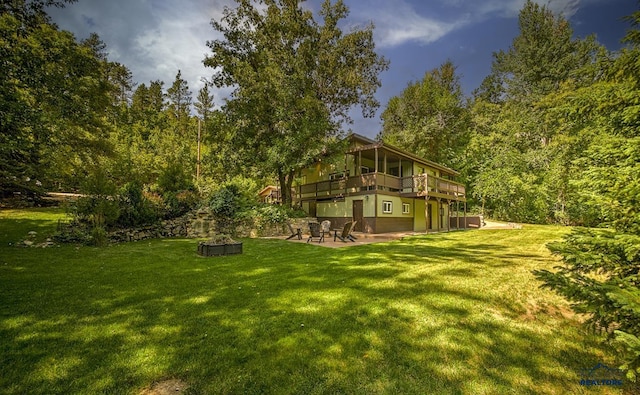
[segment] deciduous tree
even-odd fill
[[[450,166],[457,167],[461,159],[458,155],[466,142],[465,138],[469,127],[469,116],[459,79],[455,72],[455,66],[451,61],[447,61],[438,68],[426,73],[422,81],[410,83],[401,94],[391,99],[382,115],[382,130],[378,137],[386,142],[411,151],[431,160]]]
[[[54,168],[55,153],[63,151],[72,157],[79,156],[86,157],[110,151],[106,141],[109,126],[105,123],[109,100],[109,85],[105,72],[104,63],[93,45],[89,42],[79,43],[71,33],[59,30],[49,19],[44,10],[45,5],[63,6],[65,1],[10,1],[1,3],[0,26],[0,56],[2,67],[0,78],[0,190],[9,191],[28,187],[24,180],[47,177]]]
[[[290,189],[296,172],[313,161],[342,135],[340,126],[351,121],[349,112],[353,106],[360,105],[365,116],[372,116],[378,104],[373,94],[380,84],[378,74],[387,68],[387,62],[375,52],[371,25],[344,33],[337,24],[348,15],[348,9],[341,0],[333,4],[328,0],[323,3],[319,14],[323,23],[316,22],[311,11],[303,9],[299,0],[265,0],[262,7],[258,7],[248,0],[238,0],[236,9],[226,8],[222,20],[212,22],[213,28],[224,37],[207,42],[213,53],[205,58],[205,65],[218,69],[213,81],[217,87],[233,87],[233,93],[224,108],[233,131],[233,146],[245,153],[244,160],[269,174],[276,174],[282,187],[284,204],[291,204]]]

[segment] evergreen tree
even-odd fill
[[[176,129],[180,138],[187,138],[188,123],[192,100],[191,93],[189,90],[187,81],[182,78],[180,69],[179,70],[171,87],[167,89],[166,96],[168,100],[168,107],[170,118],[175,124]]]
[[[637,99],[640,95],[640,82],[637,77],[640,66],[640,35],[635,28],[625,37],[631,47],[623,50],[603,80],[587,88],[573,89],[569,86],[555,99],[565,116],[566,121],[582,132],[596,135],[590,141],[583,157],[576,160],[576,165],[583,169],[583,175],[575,181],[575,186],[584,210],[590,213],[603,229],[575,229],[561,242],[550,245],[549,249],[563,259],[556,272],[540,271],[536,273],[546,286],[556,291],[571,301],[576,311],[586,314],[592,327],[605,333],[620,345],[629,377],[634,378],[640,373],[640,142],[640,110]],[[640,11],[630,17],[634,28],[640,24]]]

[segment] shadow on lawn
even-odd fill
[[[2,227],[0,227],[0,246],[14,245],[19,242],[28,238],[28,234],[31,230],[37,232],[36,241],[42,241],[53,234],[56,229],[57,223],[55,220],[47,219],[41,219],[37,220],[31,219],[7,219],[0,217],[2,221]]]
[[[528,323],[510,319],[489,296],[467,284],[448,280],[464,276],[463,268],[451,267],[445,280],[442,273],[449,261],[465,261],[469,267],[490,268],[502,264],[493,257],[505,247],[474,245],[446,248],[429,246],[418,240],[337,250],[331,250],[273,240],[246,240],[244,255],[209,259],[196,257],[194,240],[165,240],[100,249],[84,249],[81,257],[49,262],[70,268],[74,274],[52,270],[45,286],[32,295],[6,293],[10,305],[2,308],[3,366],[18,366],[22,380],[0,381],[7,394],[29,392],[64,393],[133,393],[154,381],[175,376],[190,383],[192,393],[504,393],[572,392],[578,388],[575,371],[600,360],[596,344],[577,335],[540,323]],[[149,254],[143,261],[126,261],[137,254]]]

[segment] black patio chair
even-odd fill
[[[339,239],[344,242],[350,241],[355,243],[356,237],[351,234],[352,233],[354,228],[357,221],[352,221],[345,223],[344,227],[340,234],[339,235],[338,230],[335,231],[334,236],[334,240]]]
[[[318,223],[309,223],[310,232],[310,236],[307,241],[308,244],[312,239],[317,238],[319,243],[324,241],[324,233],[321,228],[321,225]]]
[[[297,237],[298,240],[302,240],[302,235],[301,228],[296,228],[295,232],[293,227],[290,222],[289,224],[287,221],[287,226],[289,229],[291,233],[291,235],[285,240],[289,240],[295,237]]]

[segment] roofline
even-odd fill
[[[437,163],[420,157],[414,154],[391,145],[380,141],[374,140],[353,132],[346,137],[348,138],[355,139],[365,143],[373,148],[382,148],[386,149],[395,153],[409,158],[413,160],[421,163],[438,169],[444,171],[453,175],[461,175],[457,171]]]
[[[268,185],[263,188],[263,189],[258,192],[258,195],[260,195],[264,192],[271,188],[277,190],[281,189],[280,188],[276,186],[272,185]]]

